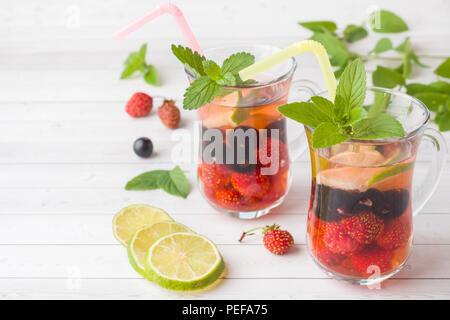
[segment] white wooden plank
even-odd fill
[[[181,293],[162,289],[154,284],[142,279],[79,279],[75,277],[60,279],[0,279],[0,298],[5,299],[132,299],[224,299],[238,300],[245,299],[256,300],[269,299],[273,300],[286,299],[388,299],[450,299],[450,279],[394,279],[386,281],[382,284],[380,290],[372,289],[362,286],[350,285],[330,279],[223,279],[215,288],[199,292]]]
[[[0,245],[0,278],[67,278],[71,272],[77,272],[80,278],[141,278],[129,264],[125,247],[118,245]],[[327,278],[327,275],[320,270],[311,259],[305,245],[297,245],[288,253],[282,256],[276,256],[265,249],[262,245],[238,244],[234,245],[218,245],[227,267],[225,278],[238,279],[258,278],[263,279]],[[434,279],[450,279],[450,245],[415,245],[405,268],[397,274],[395,278]]]
[[[0,245],[20,244],[24,245],[53,244],[62,245],[66,244],[75,245],[85,245],[89,244],[102,245],[112,245],[118,242],[113,238],[111,230],[112,214],[58,215],[45,215],[40,214],[28,215],[21,215],[9,214],[0,216]],[[305,244],[306,222],[306,215],[272,213],[256,220],[242,220],[215,214],[182,214],[170,212],[174,219],[190,227],[201,234],[206,234],[218,244],[237,244],[237,240],[242,232],[255,227],[276,223],[289,230],[293,236],[296,244]],[[414,218],[414,243],[422,245],[433,245],[450,244],[450,235],[447,230],[450,223],[450,214],[423,214]],[[245,244],[259,244],[261,240],[260,236],[246,238]]]

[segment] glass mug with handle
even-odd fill
[[[371,87],[366,90],[365,106],[369,113],[386,113],[396,118],[405,128],[405,137],[375,140],[350,140],[327,148],[315,149],[311,147],[312,128],[305,127],[310,149],[312,176],[311,197],[307,221],[307,241],[308,249],[314,260],[325,272],[337,279],[364,285],[379,283],[397,273],[405,263],[410,253],[412,245],[412,219],[423,207],[437,187],[446,159],[447,148],[445,138],[437,131],[427,127],[430,119],[430,112],[422,102],[406,94],[382,88]],[[412,185],[414,165],[422,140],[432,146],[432,158],[424,183]],[[327,92],[316,94],[327,97]]]
[[[287,141],[286,119],[277,111],[277,107],[286,103],[291,88],[303,87],[303,81],[291,81],[296,67],[296,62],[293,58],[256,77],[256,82],[237,86],[224,87],[220,95],[211,102],[198,109],[198,116],[200,123],[200,154],[198,166],[198,184],[203,195],[211,205],[219,211],[226,212],[236,217],[247,219],[256,218],[266,214],[281,203],[288,191],[291,177],[290,161],[298,157],[307,147],[304,137],[300,136],[290,142]],[[244,51],[253,54],[258,61],[278,51],[276,47],[260,45],[250,46],[226,46],[205,50],[205,56],[220,63],[232,53]],[[195,76],[186,69],[189,81],[195,81]]]

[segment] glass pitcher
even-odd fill
[[[409,256],[412,245],[412,218],[421,210],[436,188],[445,164],[447,148],[445,140],[439,132],[426,126],[430,119],[430,112],[422,102],[405,94],[386,89],[373,87],[367,89],[364,107],[370,112],[383,112],[391,115],[401,122],[405,130],[405,137],[376,140],[351,140],[328,148],[316,149],[311,147],[312,128],[305,127],[310,149],[312,176],[311,197],[307,221],[307,241],[308,249],[314,260],[325,272],[335,278],[353,283],[368,285],[378,283],[392,276],[400,270]],[[412,182],[415,159],[422,139],[433,146],[433,157],[426,180],[418,187],[413,188]],[[326,96],[326,92],[318,95]]]
[[[249,219],[262,216],[281,203],[289,189],[291,172],[290,167],[290,159],[296,159],[306,148],[305,138],[300,136],[291,141],[289,149],[286,128],[286,119],[275,109],[287,102],[290,89],[302,85],[304,81],[291,81],[296,67],[296,62],[293,58],[256,77],[256,83],[224,88],[219,96],[210,103],[198,109],[198,116],[201,127],[200,132],[200,154],[198,166],[198,184],[203,195],[211,205],[219,211],[226,212],[236,217]],[[244,51],[252,53],[258,61],[280,50],[272,46],[255,45],[253,46],[228,46],[205,50],[205,56],[219,63],[234,53]],[[186,69],[189,81],[194,81],[196,77]]]

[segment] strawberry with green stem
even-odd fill
[[[243,233],[239,240],[241,243],[245,236],[254,235],[254,231],[258,230],[262,230],[263,236],[263,243],[266,248],[271,252],[278,255],[281,255],[287,252],[294,244],[294,240],[291,234],[286,230],[281,230],[279,225],[275,224],[271,225],[268,225],[264,227],[257,227]]]

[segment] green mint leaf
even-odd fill
[[[166,172],[158,176],[158,186],[169,194],[186,198],[189,193],[189,184],[183,172],[179,166],[177,166],[172,170]]]
[[[450,58],[448,58],[441,64],[440,64],[434,72],[436,74],[442,77],[449,78],[450,78]]]
[[[378,10],[373,12],[369,17],[369,24],[374,32],[381,33],[397,33],[402,32],[408,30],[408,26],[400,17],[393,13],[389,11],[385,10]]]
[[[144,75],[144,79],[147,83],[151,85],[156,86],[160,85],[159,77],[155,67],[152,65],[148,65],[147,70]]]
[[[347,106],[347,115],[353,108],[357,108],[362,106],[364,102],[366,89],[366,74],[364,66],[361,59],[356,59],[347,66],[341,76],[337,87],[336,94],[342,96],[344,101]]]
[[[411,56],[410,57],[411,51],[411,47],[409,38],[407,38],[404,45],[403,52],[404,52],[403,65],[402,74],[404,79],[406,79],[410,77],[412,71],[412,67]]]
[[[368,33],[365,28],[351,24],[344,29],[343,36],[344,36],[344,40],[351,43],[362,39],[368,36]]]
[[[399,73],[392,69],[381,66],[377,66],[377,69],[373,72],[372,77],[372,81],[375,86],[383,87],[388,88],[393,88],[399,85],[405,85],[405,80],[403,76]]]
[[[243,69],[255,63],[255,58],[252,54],[244,52],[240,52],[240,53],[233,54],[224,61],[222,65],[222,71],[225,75],[225,73],[229,73],[236,74]]]
[[[310,22],[299,22],[298,24],[302,26],[307,29],[308,29],[314,32],[320,32],[327,31],[332,33],[337,29],[337,25],[334,22],[330,21],[314,21]]]
[[[371,118],[378,114],[383,113],[386,111],[389,104],[391,98],[391,94],[380,91],[375,91],[374,94],[374,101],[372,105],[369,108],[368,112],[367,117]]]
[[[326,122],[322,122],[313,132],[312,137],[312,148],[324,148],[329,147],[336,144],[341,143],[349,139],[351,137],[345,133],[334,124]]]
[[[166,170],[156,170],[152,171],[146,172],[135,177],[126,184],[125,189],[128,190],[152,190],[157,189],[159,188],[158,184],[158,180],[161,175],[165,174]]]
[[[447,131],[450,130],[450,110],[448,111],[447,111],[441,115],[438,122],[439,130],[443,131]]]
[[[430,84],[429,87],[433,88],[437,92],[443,93],[450,94],[450,83],[444,81],[440,81],[440,80]]]
[[[219,85],[226,86],[235,86],[237,83],[235,76],[231,73],[225,73],[222,77],[222,78],[217,81],[216,81]]]
[[[354,123],[366,117],[368,113],[363,107],[359,107],[352,109],[350,112],[350,116],[348,122],[345,124],[349,125]]]
[[[143,61],[145,61],[147,49],[147,44],[143,44],[143,46],[142,44],[139,51],[139,55]]]
[[[404,41],[398,46],[394,49],[398,52],[403,53],[405,53],[408,46],[409,49],[410,41],[410,37],[406,37]]]
[[[314,103],[306,102],[293,102],[295,103],[286,104],[279,107],[277,109],[280,113],[289,118],[310,127],[315,128],[323,122],[326,122],[330,120],[330,116],[322,112],[318,109]]]
[[[206,75],[205,71],[203,70],[203,66],[202,62],[206,59],[197,52],[193,52],[190,48],[181,46],[181,45],[175,46],[177,45],[172,45],[171,48],[173,53],[178,59],[181,62],[188,68],[188,70],[194,73],[194,76],[198,77]]]
[[[193,81],[186,91],[184,95],[183,108],[189,110],[197,109],[210,102],[221,92],[222,88],[221,86],[207,76],[203,76]]]
[[[131,76],[137,71],[141,69],[145,64],[145,58],[142,58],[140,54],[137,52],[131,52],[124,63],[125,67],[122,73],[120,78],[123,79],[129,78]]]
[[[314,104],[316,108],[316,112],[320,117],[320,118],[326,120],[323,122],[335,122],[335,107],[333,103],[329,100],[320,96],[314,96],[310,98],[312,99],[311,100]]]
[[[393,45],[390,39],[388,38],[381,38],[376,44],[374,50],[372,51],[376,54],[380,54],[382,53],[390,50],[393,49]]]
[[[310,39],[320,42],[325,48],[330,57],[330,63],[334,66],[341,66],[347,63],[351,56],[350,52],[348,50],[341,40],[334,35],[316,32]]]
[[[236,108],[231,117],[231,120],[237,125],[246,120],[250,117],[250,113],[248,109],[247,111],[248,108]]]
[[[352,126],[353,130],[352,138],[365,140],[369,140],[382,139],[396,137],[402,137],[405,135],[404,130],[400,122],[388,114],[382,113],[370,118],[363,119],[354,123]]]
[[[435,111],[439,111],[439,107],[445,105],[446,105],[448,98],[449,100],[449,95],[435,92],[419,92],[414,95],[414,96],[425,104],[430,110]]]
[[[415,53],[414,51],[410,50],[410,58],[412,61],[413,62],[418,66],[422,67],[423,68],[430,68],[428,67],[430,66],[426,65],[420,61],[418,57]]]
[[[441,93],[450,95],[450,83],[443,81],[438,81],[425,85],[427,84],[415,83],[411,83],[406,85],[407,93],[414,96],[418,93],[425,92],[430,92]]]
[[[203,68],[203,69],[208,76],[213,80],[216,81],[220,79],[221,79],[221,75],[222,71],[221,69],[214,61],[210,60],[205,60],[202,62]]]
[[[335,118],[339,123],[344,124],[349,120],[350,115],[347,109],[347,105],[344,99],[341,95],[337,94],[335,98],[334,105],[334,110]]]

